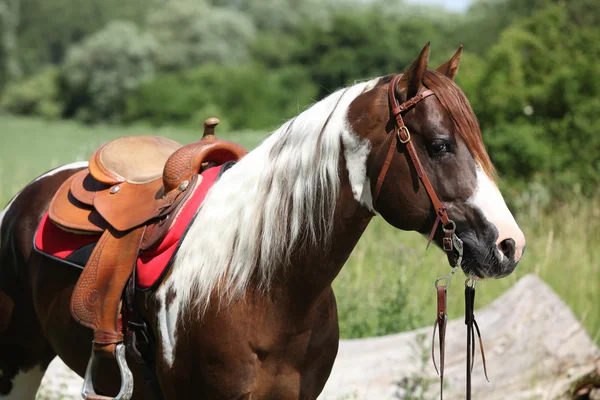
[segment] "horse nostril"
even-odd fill
[[[499,243],[498,248],[507,258],[512,259],[514,258],[516,250],[516,245],[515,240],[509,238],[503,240]]]

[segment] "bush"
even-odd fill
[[[163,124],[182,124],[198,121],[211,115],[199,115],[203,112],[221,112],[220,118],[233,129],[258,129],[273,128],[301,111],[302,107],[314,99],[318,91],[310,79],[307,72],[297,67],[270,70],[258,65],[227,67],[215,65],[207,65],[199,68],[176,73],[165,73],[157,76],[155,80],[145,84],[135,93],[129,96],[127,104],[127,119],[131,121],[143,119],[158,125]]]
[[[445,44],[445,46],[436,45],[435,52],[446,59],[458,46],[451,45],[444,35],[442,29],[444,24],[435,22],[426,16],[414,15],[410,17],[394,15],[394,10],[381,3],[370,5],[364,4],[343,8],[334,13],[329,24],[324,25],[318,22],[310,21],[303,24],[297,35],[301,48],[293,53],[291,60],[305,66],[310,72],[312,78],[320,87],[319,97],[324,97],[331,92],[358,79],[365,79],[403,71],[413,61],[427,41]],[[437,64],[432,60],[431,67]]]
[[[490,48],[485,65],[476,73],[459,79],[467,84],[465,88],[480,122],[489,151],[501,174],[514,181],[534,181],[550,186],[553,193],[576,190],[588,195],[593,194],[600,183],[600,160],[598,153],[600,142],[598,115],[600,111],[600,85],[595,78],[600,54],[599,30],[596,24],[585,25],[573,23],[576,17],[572,8],[579,1],[564,5],[551,5],[503,31],[497,44]]]
[[[235,10],[209,6],[201,1],[191,0],[166,2],[167,3],[149,15],[148,26],[159,44],[159,50],[157,54],[157,60],[161,69],[171,71],[195,67],[203,63],[234,64],[247,62],[249,58],[249,47],[255,36],[255,28],[251,20],[244,14]]]
[[[20,82],[8,85],[0,100],[0,108],[4,109],[15,114],[39,116],[49,119],[54,119],[60,117],[62,110],[62,105],[59,101],[58,79],[59,75],[57,68],[49,68],[44,71],[25,80]]]
[[[155,70],[156,41],[148,34],[140,33],[133,22],[113,22],[78,45],[70,49],[62,71],[63,85],[67,102],[66,110],[67,116],[75,116],[88,122],[119,119],[124,109],[126,95],[137,88],[144,82],[152,78]]]

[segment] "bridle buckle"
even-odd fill
[[[400,143],[405,144],[409,142],[411,138],[410,133],[408,129],[405,125],[403,125],[399,127],[397,133],[397,138]],[[406,139],[403,139],[403,135],[401,133],[402,130],[403,132],[404,130]]]
[[[454,248],[454,233],[456,229],[456,227],[455,223],[451,220],[449,220],[447,225],[443,226],[444,236],[442,243],[443,250],[447,252],[451,252]]]
[[[448,252],[452,251],[453,247],[452,242],[452,238],[448,237],[444,237],[442,242],[443,248],[444,251]]]

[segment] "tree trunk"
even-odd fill
[[[475,365],[472,377],[473,399],[572,399],[576,390],[583,387],[581,394],[587,390],[600,394],[600,370],[600,351],[583,327],[563,301],[543,282],[533,274],[520,279],[513,287],[490,305],[474,312],[483,337],[490,383],[486,382],[478,348],[475,355]],[[439,382],[431,361],[431,342],[432,326],[414,331],[383,337],[340,341],[340,351],[321,399],[343,399],[439,398]],[[463,317],[449,321],[446,336],[445,399],[465,399],[466,329]],[[463,284],[460,279],[456,278],[453,284]]]

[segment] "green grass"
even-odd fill
[[[370,225],[334,285],[337,294],[341,329],[345,336],[360,336],[402,331],[433,324],[436,310],[435,295],[433,283],[436,277],[447,274],[449,270],[445,255],[436,250],[425,251],[426,240],[418,235],[393,229],[380,218],[376,218]],[[568,305],[582,322],[596,343],[600,343],[600,214],[600,198],[584,201],[576,200],[558,205],[550,215],[530,210],[523,210],[515,215],[528,240],[526,254],[513,274],[499,280],[486,280],[478,284],[476,301],[477,307],[490,303],[523,276],[529,273],[535,273],[551,286]],[[449,289],[448,310],[450,318],[464,315],[464,277],[460,274],[454,278]]]
[[[193,129],[171,128],[156,129],[144,126],[121,127],[106,125],[87,127],[74,122],[50,122],[39,119],[27,119],[0,115],[0,184],[0,203],[4,204],[28,182],[46,171],[69,162],[87,160],[95,149],[107,141],[120,136],[149,134],[168,137],[184,144],[200,140],[204,128]],[[251,131],[250,132],[218,133],[220,137],[235,141],[248,148],[255,147],[265,134]]]
[[[444,254],[435,248],[425,252],[425,240],[418,234],[398,231],[389,226],[380,218],[374,218],[334,285],[338,300],[341,332],[344,337],[371,336],[407,330],[433,324],[435,316],[435,297],[433,282],[436,277],[448,273],[449,267]],[[600,199],[585,200],[573,197],[553,208],[551,213],[544,213],[536,201],[514,202],[522,205],[515,215],[528,240],[527,252],[517,270],[507,278],[482,282],[478,286],[476,306],[480,307],[492,301],[527,273],[535,273],[550,285],[571,308],[596,342],[600,343]],[[107,126],[87,127],[71,122],[55,122],[0,116],[0,204],[4,204],[29,181],[49,169],[71,161],[88,159],[95,148],[108,140],[122,135],[149,134],[166,136],[185,144],[194,141],[201,136],[202,130],[173,128],[155,129],[143,126],[125,127]],[[449,314],[451,318],[463,315],[463,278],[456,276],[449,290]],[[258,132],[217,133],[220,137],[236,141],[249,148],[256,146],[265,135]]]

